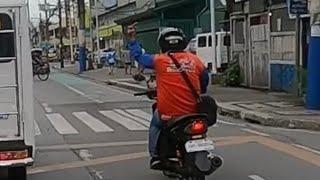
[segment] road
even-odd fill
[[[131,91],[99,84],[76,76],[59,72],[53,72],[51,78],[46,82],[41,82],[35,79],[34,90],[35,101],[36,147],[37,145],[35,164],[28,169],[28,180],[55,180],[59,179],[80,180],[161,180],[167,179],[160,173],[148,169],[149,161],[147,150],[148,125],[151,115],[150,108],[152,101],[142,97],[134,97]],[[320,180],[320,132],[297,130],[289,130],[277,128],[264,127],[250,124],[236,120],[220,116],[218,124],[209,130],[209,137],[215,140],[217,153],[224,158],[224,166],[208,178],[208,180],[300,180]]]

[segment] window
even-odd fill
[[[209,41],[208,44],[209,42],[209,47],[212,47],[212,36],[209,36]],[[218,37],[216,34],[215,44],[217,47],[218,41]]]
[[[206,47],[207,43],[206,40],[207,42],[206,36],[202,36],[198,38],[198,47]]]
[[[242,18],[241,20],[237,20],[235,23],[234,31],[234,35],[235,43],[238,44],[243,44],[245,43],[244,32],[244,21]]]
[[[14,33],[12,21],[10,16],[6,14],[0,13],[0,58],[7,57],[15,57],[15,55],[14,48],[15,50],[14,43]]]

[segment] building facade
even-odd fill
[[[310,19],[308,15],[304,15],[300,21],[302,30],[299,36],[301,43],[298,45],[301,51],[299,62],[299,69],[296,65],[296,26],[294,17],[289,16],[287,4],[287,0],[237,0],[232,2],[230,18],[232,59],[238,61],[240,66],[242,85],[248,87],[259,88],[291,92],[295,91],[297,87],[296,80],[297,70],[304,74],[307,67],[308,51],[308,40],[310,32]]]
[[[114,48],[120,51],[123,47],[123,41],[124,37],[122,32],[122,26],[119,25],[115,23],[115,20],[125,17],[130,16],[134,14],[136,8],[136,4],[135,0],[120,0],[116,1],[112,1],[98,2],[97,4],[99,28],[98,32],[99,34],[100,49],[109,48]],[[92,13],[93,17],[96,13]]]
[[[197,33],[206,32],[210,32],[210,5],[209,0],[182,0],[178,1],[174,0],[156,0],[152,1],[146,0],[136,0],[137,10],[134,15],[117,20],[116,22],[124,27],[125,32],[126,31],[125,26],[126,27],[134,21],[138,21],[139,23],[137,27],[138,31],[137,33],[137,37],[141,42],[144,48],[149,52],[158,54],[159,50],[157,39],[160,30],[166,27],[177,27],[183,29],[188,39],[193,38]],[[226,8],[225,3],[221,3],[224,1],[216,0],[216,7],[217,11],[215,16],[217,24],[216,25],[218,31],[225,26],[219,23],[224,20],[224,17],[226,12]]]

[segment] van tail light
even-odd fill
[[[0,161],[11,160],[16,160],[28,158],[29,152],[28,154],[28,150],[25,150],[21,151],[8,151],[0,152]]]
[[[185,129],[185,132],[190,135],[198,135],[206,133],[207,129],[207,124],[202,120],[196,120]]]

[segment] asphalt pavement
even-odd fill
[[[147,150],[148,127],[150,122],[152,101],[142,97],[133,97],[133,91],[111,87],[76,76],[55,70],[48,81],[42,83],[35,78],[34,83],[35,108],[36,156],[34,167],[28,168],[28,180],[54,180],[58,179],[83,180],[162,180],[168,179],[159,172],[149,170],[149,160]],[[215,141],[217,154],[221,155],[224,159],[224,164],[218,171],[207,178],[209,180],[219,179],[226,180],[320,180],[320,133],[315,131],[299,130],[265,127],[241,122],[231,118],[219,117],[218,123],[208,131],[209,137]]]

